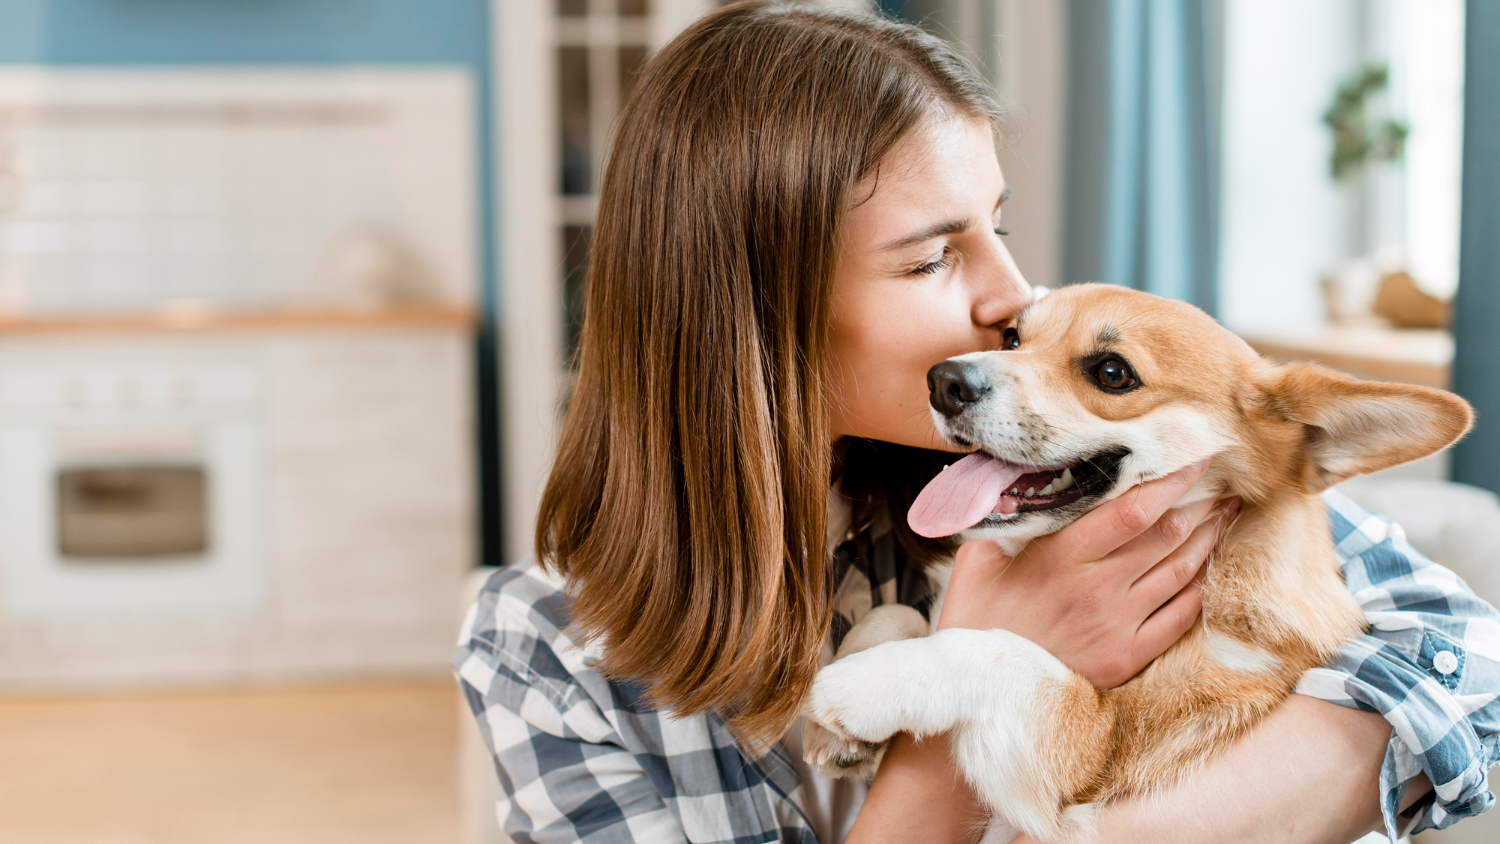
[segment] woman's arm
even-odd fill
[[[946,734],[929,737],[919,743],[906,733],[900,733],[892,740],[845,844],[900,842],[942,844],[946,842],[976,842],[983,831],[987,815],[977,796],[963,780],[952,761],[950,747]]]
[[[1239,844],[1347,843],[1383,826],[1379,796],[1381,768],[1391,726],[1379,715],[1294,695],[1229,749],[1209,759],[1202,769],[1151,797],[1112,803],[1101,812],[1095,833],[1078,840],[1078,844],[1096,841],[1117,844],[1160,844],[1233,841]],[[1403,809],[1432,790],[1424,776],[1409,787],[1402,802]],[[1014,844],[1029,844],[1035,840],[1022,836]]]

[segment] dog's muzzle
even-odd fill
[[[932,408],[951,420],[984,398],[993,389],[989,377],[982,367],[973,362],[958,360],[946,360],[934,366],[928,371],[927,378],[930,394],[929,401]]]

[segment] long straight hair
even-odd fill
[[[812,682],[830,620],[832,580],[825,538],[832,452],[827,361],[830,290],[843,222],[857,185],[902,137],[926,121],[954,115],[999,125],[1001,111],[981,77],[949,45],[920,29],[875,16],[763,1],[730,5],[695,22],[649,62],[623,111],[604,174],[590,261],[578,376],[535,531],[538,558],[570,580],[574,629],[603,644],[605,674],[642,683],[651,703],[683,715],[716,710],[740,738],[757,745],[778,737],[801,707]]]

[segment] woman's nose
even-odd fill
[[[995,325],[1008,320],[1031,303],[1033,295],[1030,288],[1002,244],[996,251],[992,264],[975,273],[977,277],[973,294],[973,320],[976,325],[985,326]]]

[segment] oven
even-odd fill
[[[0,375],[0,556],[5,610],[16,619],[87,614],[92,617],[146,613],[202,614],[255,609],[264,599],[264,439],[258,371],[252,362],[183,363],[180,357],[99,364],[8,361]]]

